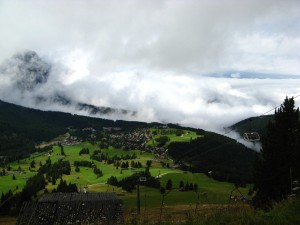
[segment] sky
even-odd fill
[[[129,120],[154,121],[177,124],[221,132],[222,128],[252,116],[258,116],[281,104],[286,96],[296,96],[300,94],[300,1],[296,0],[167,0],[121,0],[87,0],[33,1],[0,0],[0,98],[7,101],[32,107],[50,110],[77,111],[56,105],[37,106],[30,96],[41,94],[45,96],[61,91],[72,99],[94,105],[125,109],[138,112],[134,118],[124,118]],[[35,51],[41,59],[51,65],[51,72],[45,84],[29,92],[17,90],[15,84],[17,75],[1,68],[7,68],[12,56],[28,50]],[[300,96],[296,101],[298,107],[300,100]]]

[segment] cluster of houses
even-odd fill
[[[64,146],[72,146],[79,145],[82,141],[82,140],[75,136],[70,136],[69,138],[63,141],[62,141],[58,143]]]
[[[123,146],[127,149],[144,149],[146,145],[146,143],[152,138],[152,134],[151,136],[149,129],[144,128],[142,129],[138,129],[131,132],[123,133],[118,133],[112,134],[109,136],[110,142],[110,144],[114,146],[116,145]]]
[[[119,127],[103,127],[103,131],[107,133],[116,132],[120,131],[123,129]]]

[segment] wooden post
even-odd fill
[[[140,180],[138,175],[137,186],[137,214],[140,214],[140,193],[139,184]]]

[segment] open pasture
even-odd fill
[[[162,136],[167,136],[170,140],[165,144],[168,144],[172,142],[188,142],[192,139],[197,139],[195,138],[203,137],[203,135],[197,135],[196,132],[185,130],[182,131],[182,135],[178,136],[177,137],[176,133],[169,133],[171,134],[165,133],[163,133],[168,131],[164,129],[157,129],[154,128],[150,129],[152,133],[155,132],[158,134],[155,134],[151,140],[147,142],[147,146],[157,146],[158,144],[159,143],[155,140],[158,138]],[[177,129],[170,129],[175,131]]]
[[[164,202],[165,206],[186,205],[196,205],[199,192],[199,200],[200,204],[225,204],[229,203],[229,198],[232,190],[234,190],[234,185],[226,182],[219,182],[207,177],[206,175],[199,173],[185,173],[179,170],[176,171],[172,170],[165,170],[161,175],[161,186],[165,187],[165,185],[168,179],[172,179],[173,186],[172,190],[167,192]],[[99,183],[97,184],[88,185],[88,191],[96,192],[101,191],[107,192],[115,191],[124,202],[127,209],[136,208],[136,189],[131,192],[123,192],[121,189],[104,183]],[[141,207],[148,207],[152,208],[159,207],[161,203],[162,197],[159,190],[141,185],[140,189]],[[198,185],[198,192],[190,191],[179,191],[179,184],[181,180],[185,183],[187,182],[191,182]],[[238,188],[245,195],[247,196],[248,188]],[[233,195],[239,195],[238,191],[234,191]],[[207,195],[203,195],[206,191]],[[152,169],[149,170],[152,174]]]
[[[61,159],[70,161],[71,167],[71,175],[63,175],[63,179],[69,182],[76,184],[81,192],[85,186],[89,192],[116,192],[124,202],[125,208],[129,210],[134,209],[136,205],[136,190],[134,189],[131,193],[123,191],[120,188],[106,184],[107,180],[110,176],[114,176],[119,180],[129,176],[136,172],[144,170],[146,165],[146,160],[152,160],[152,164],[150,168],[151,175],[160,178],[161,186],[165,187],[168,180],[171,179],[173,187],[171,191],[167,191],[164,202],[165,206],[186,205],[195,205],[199,194],[199,200],[201,204],[227,204],[231,192],[234,188],[234,185],[229,183],[216,181],[208,177],[204,174],[187,172],[177,169],[162,167],[160,160],[155,160],[153,154],[138,150],[132,150],[126,151],[110,147],[106,149],[100,149],[97,144],[94,145],[88,142],[82,142],[81,144],[73,146],[63,146],[65,155],[61,155],[61,148],[58,146],[53,146],[52,152],[41,152],[33,154],[28,158],[10,163],[11,170],[16,170],[20,167],[25,174],[15,174],[16,180],[12,180],[12,175],[8,175],[0,177],[0,192],[6,192],[10,189],[16,189],[17,185],[20,192],[29,177],[34,175],[39,168],[40,164],[44,164],[49,157],[53,164]],[[89,159],[95,150],[101,150],[101,152],[109,157],[134,154],[138,157],[132,161],[140,161],[144,167],[136,170],[116,168],[113,164],[106,164],[104,161],[100,162]],[[162,197],[158,189],[146,187],[141,184],[140,190],[141,202],[141,206],[144,210],[148,208],[156,208],[160,206]],[[79,167],[80,171],[76,173],[74,163],[74,161],[92,161],[103,172],[103,176],[99,177],[93,172],[93,168]],[[176,136],[176,134],[169,134],[170,141],[188,141],[192,138],[200,137],[193,132],[187,131],[181,136]],[[192,183],[198,185],[198,193],[193,191],[179,191],[179,185],[181,181],[186,185]],[[49,192],[58,186],[59,178],[54,186],[50,181],[46,187]],[[79,155],[80,150],[87,147],[91,153]],[[31,161],[35,161],[35,168],[29,169]],[[241,192],[246,195],[248,188],[240,188]],[[154,139],[160,135],[154,135]],[[133,160],[122,160],[130,162]],[[169,158],[168,162],[173,162]],[[151,140],[148,144],[153,142]]]

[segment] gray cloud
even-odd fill
[[[196,1],[105,1],[50,1],[46,2],[32,1],[0,1],[0,25],[2,29],[1,57],[8,57],[20,49],[33,49],[43,54],[48,54],[52,57],[67,55],[74,50],[79,49],[92,56],[89,63],[93,73],[97,71],[97,75],[114,70],[133,69],[140,68],[148,70],[164,70],[199,73],[208,72],[214,72],[226,69],[259,71],[263,70],[278,73],[300,73],[300,68],[296,63],[299,59],[299,14],[297,10],[300,5],[299,1],[276,1],[271,0],[259,1],[245,1],[233,0],[211,1],[206,0]],[[284,67],[290,65],[294,67]]]
[[[219,130],[246,117],[258,115],[281,103],[286,95],[292,96],[300,93],[299,79],[238,79],[246,71],[251,74],[261,73],[291,75],[300,75],[300,26],[299,1],[261,0],[242,1],[238,0],[162,1],[137,1],[132,0],[118,1],[113,0],[89,1],[13,1],[0,1],[0,25],[1,29],[0,58],[2,65],[14,54],[29,49],[36,51],[43,60],[51,65],[51,70],[46,83],[30,92],[22,93],[15,89],[11,78],[3,70],[0,75],[0,98],[32,107],[38,107],[32,96],[52,96],[57,92],[77,101],[95,105],[127,109],[139,112],[134,118],[130,117],[124,118],[146,121],[161,121],[177,123],[212,130]],[[62,110],[76,112],[73,108],[48,103],[42,109]],[[217,74],[232,70],[232,78],[224,78],[208,77],[212,73]]]

